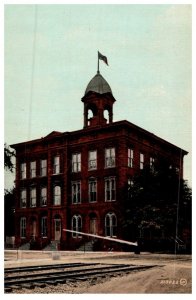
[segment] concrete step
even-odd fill
[[[20,246],[19,249],[20,250],[30,250],[30,243],[28,243],[30,242],[26,243]]]
[[[83,251],[92,252],[93,250],[93,245],[92,241],[88,241],[90,242],[87,242],[80,246],[76,251]]]

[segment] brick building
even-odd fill
[[[58,244],[59,249],[76,249],[87,241],[80,234],[64,232],[63,228],[106,236],[121,238],[125,237],[121,224],[124,215],[123,204],[125,196],[125,187],[130,184],[134,174],[148,165],[153,168],[154,161],[162,157],[166,158],[172,166],[180,170],[180,176],[183,177],[183,157],[187,152],[143,129],[127,121],[113,122],[113,106],[116,101],[109,85],[98,71],[87,87],[82,101],[84,105],[84,128],[77,131],[63,133],[54,131],[42,138],[12,145],[16,152],[16,208],[15,212],[16,218],[16,245],[30,244],[36,248],[43,248],[51,243]],[[102,249],[106,246],[102,243]]]

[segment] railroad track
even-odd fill
[[[147,266],[141,265],[115,264],[88,263],[74,263],[72,264],[65,264],[51,265],[41,266],[27,267],[13,268],[5,269],[5,278],[4,282],[5,288],[5,292],[11,292],[17,289],[27,288],[32,289],[36,287],[41,287],[43,288],[48,285],[66,284],[72,282],[79,282],[89,280],[95,280],[101,277],[103,278],[115,276],[120,276],[131,273],[130,272],[143,270],[155,267],[155,265]]]

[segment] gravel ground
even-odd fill
[[[136,255],[129,253],[90,253],[62,252],[59,260],[55,260],[51,259],[51,253],[36,253],[31,251],[31,253],[27,252],[23,252],[19,260],[16,260],[16,253],[5,253],[5,267],[11,267],[35,265],[81,262],[97,262],[142,265],[157,265],[154,268],[130,273],[130,274],[117,277],[92,280],[77,283],[71,282],[54,286],[48,286],[44,288],[27,289],[17,290],[13,293],[22,294],[32,294],[36,293],[41,294],[51,294],[55,293],[74,294],[100,294],[127,294],[134,293],[138,294],[149,293],[149,294],[158,293],[162,294],[167,293],[175,294],[182,293],[190,294],[192,290],[192,270],[191,255],[182,255],[178,256],[163,254],[157,254],[141,253],[140,255]]]

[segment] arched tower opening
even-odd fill
[[[113,122],[113,105],[116,100],[113,96],[112,91],[109,85],[99,72],[92,78],[92,79],[87,86],[84,97],[83,96],[82,101],[84,104],[84,128],[88,127],[97,126],[103,126],[107,124],[109,124]]]

